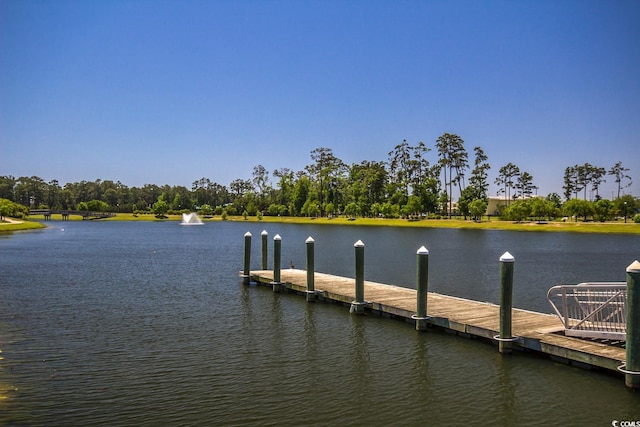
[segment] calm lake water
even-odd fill
[[[499,301],[499,256],[507,250],[515,257],[514,307],[550,312],[545,291],[554,284],[587,281],[625,281],[625,268],[640,256],[639,237],[552,233],[320,226],[221,222],[183,228],[175,222],[51,222],[46,230],[0,236],[0,425],[69,425],[142,426],[172,425],[289,426],[312,425],[488,425],[610,425],[613,420],[640,420],[640,393],[627,392],[622,378],[573,368],[527,354],[500,356],[495,346],[438,332],[417,333],[411,325],[374,316],[350,316],[348,307],[320,303],[309,304],[299,295],[275,294],[266,288],[242,285],[238,272],[242,268],[243,234],[250,230],[254,236],[252,267],[259,268],[260,231],[266,226],[270,241],[277,232],[282,238],[282,264],[305,268],[305,240],[310,234],[316,241],[316,270],[353,277],[353,243],[361,238],[365,244],[365,279],[415,287],[415,251],[424,244],[430,251],[429,290],[489,302]]]

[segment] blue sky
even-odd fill
[[[68,1],[0,0],[0,175],[37,176],[62,183],[108,179],[139,187],[146,183],[190,186],[202,176],[227,186],[234,178],[250,179],[253,166],[261,164],[271,171],[284,166],[296,171],[311,163],[310,152],[316,147],[328,147],[347,164],[368,160],[387,160],[387,153],[404,139],[412,144],[423,141],[431,147],[442,132],[456,133],[463,138],[471,159],[474,145],[482,146],[489,158],[492,184],[500,167],[510,161],[532,174],[540,194],[561,193],[565,167],[586,162],[608,169],[619,160],[629,169],[634,185],[627,191],[640,196],[640,2],[636,0],[472,1],[130,1]],[[609,198],[615,184],[610,176],[600,193]],[[438,160],[434,149],[429,159]]]

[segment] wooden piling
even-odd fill
[[[261,233],[261,243],[262,243],[261,247],[262,251],[261,250],[262,260],[262,269],[265,270],[268,268],[268,232],[264,229]]]
[[[272,284],[273,288],[272,287],[273,292],[280,292],[282,287],[281,276],[281,237],[277,233],[274,237],[274,279]]]
[[[513,282],[514,258],[509,252],[505,252],[500,258],[500,313],[499,315],[500,319],[499,352],[503,354],[511,353],[512,349],[512,304]]]
[[[428,282],[428,271],[429,251],[422,245],[417,252],[416,258],[417,256],[416,278],[417,282],[416,305],[416,313],[415,317],[416,323],[416,330],[427,330],[427,304]]]
[[[250,284],[250,266],[251,244],[252,235],[250,232],[246,232],[244,236],[244,254],[243,277],[243,284]]]
[[[354,244],[355,252],[355,299],[352,303],[350,309],[350,313],[363,314],[364,312],[365,305],[364,296],[364,244],[360,239]]]
[[[637,260],[626,268],[627,290],[626,335],[626,362],[620,370],[625,374],[625,385],[632,390],[640,390],[640,262]]]
[[[307,280],[306,301],[311,302],[315,301],[315,274],[314,251],[314,246],[315,240],[310,236],[305,240],[306,246],[306,255]]]

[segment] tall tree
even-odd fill
[[[41,204],[45,203],[44,199],[47,186],[46,182],[41,178],[37,176],[30,177],[19,177],[14,188],[16,202],[28,207],[36,208]]]
[[[49,182],[46,187],[45,192],[44,198],[44,202],[50,209],[54,209],[60,207],[60,196],[61,188],[58,181],[54,179]]]
[[[588,162],[583,165],[575,165],[576,172],[577,182],[578,187],[584,191],[584,195],[583,200],[587,200],[587,187],[591,180],[592,167]]]
[[[292,215],[297,215],[302,214],[306,203],[308,206],[308,200],[313,201],[318,199],[310,192],[311,183],[309,177],[306,175],[299,175],[297,180],[293,189],[291,212]]]
[[[415,189],[424,184],[426,180],[430,178],[433,172],[433,168],[430,167],[430,163],[427,158],[427,153],[432,150],[424,144],[421,140],[416,146],[410,147],[412,151],[413,157],[409,162],[410,166],[411,177],[410,178],[411,184],[414,188],[414,195],[416,193]]]
[[[185,210],[189,210],[193,209],[193,205],[192,194],[186,187],[182,186],[174,186],[171,190],[172,196],[170,200],[171,209],[176,211]],[[210,202],[198,204],[199,207],[206,206],[211,206],[211,200]],[[207,197],[210,199],[212,197]]]
[[[271,189],[271,185],[269,183],[269,173],[264,166],[260,165],[254,166],[252,176],[253,176],[252,181],[257,191],[257,209],[260,211],[266,210],[268,204],[267,199],[269,195]]]
[[[606,176],[606,169],[602,167],[596,167],[594,166],[591,171],[590,182],[592,187],[592,191],[595,192],[595,200],[600,199],[599,192],[599,187],[601,183],[607,181],[603,178]]]
[[[242,179],[234,179],[230,184],[230,190],[234,193],[236,197],[240,197],[244,196],[247,192],[251,191],[253,188],[251,181]]]
[[[472,190],[473,199],[480,199],[487,202],[489,184],[487,180],[488,178],[488,170],[490,169],[490,165],[487,161],[488,157],[484,152],[481,147],[477,146],[474,149],[474,168],[471,173],[469,181],[469,186]]]
[[[260,165],[256,165],[253,169],[252,176],[252,181],[259,194],[264,195],[269,185],[269,173],[264,166]]]
[[[466,186],[465,181],[465,177],[466,169],[468,169],[468,154],[462,145],[460,145],[454,154],[452,158],[453,162],[453,166],[456,170],[455,181],[461,194]]]
[[[204,177],[200,179],[193,182],[191,190],[194,197],[195,204],[198,206],[201,206],[206,204],[213,205],[208,188],[209,189],[212,183],[208,178]]]
[[[606,174],[606,170],[603,168],[594,166],[589,163],[585,163],[582,165],[576,165],[568,167],[565,170],[564,181],[565,197],[570,200],[572,193],[576,198],[580,191],[584,191],[583,199],[587,201],[587,191],[590,185],[591,191],[596,193],[596,198],[599,198],[598,192],[599,186],[604,180],[603,178]]]
[[[145,184],[141,189],[141,195],[144,201],[143,207],[151,209],[152,205],[157,201],[160,196],[162,192],[159,186],[155,184]]]
[[[359,212],[364,216],[371,215],[372,206],[376,203],[380,205],[385,202],[385,189],[387,185],[387,171],[383,162],[367,161],[363,161],[359,164],[353,164],[350,169],[347,185],[349,189],[348,192],[350,197],[349,201],[357,204]]]
[[[472,213],[472,207],[472,202],[477,201],[483,202],[473,204],[477,210],[484,203],[485,209],[488,201],[488,189],[489,185],[487,181],[490,166],[487,162],[488,158],[480,146],[474,148],[474,168],[471,173],[469,184],[461,193],[458,203],[459,211],[466,217],[470,215],[477,217],[477,212]]]
[[[626,174],[629,170],[628,168],[624,168],[621,161],[618,161],[607,173],[615,177],[615,181],[617,185],[617,198],[620,198],[620,193],[621,189],[631,186],[632,182],[630,176]],[[622,184],[625,179],[629,182],[625,185]]]
[[[464,170],[468,164],[467,160],[468,156],[464,147],[464,142],[462,138],[455,134],[445,133],[436,140],[436,145],[438,152],[439,162],[444,172],[444,184],[445,192],[448,185],[448,191],[447,196],[449,203],[449,217],[451,217],[453,199],[452,194],[454,181],[458,185],[461,194],[464,184]],[[453,175],[454,169],[456,172],[455,176]],[[448,172],[448,180],[447,177],[447,170]]]
[[[0,176],[0,198],[6,199],[10,201],[14,202],[14,190],[16,183],[16,179],[12,176],[9,175],[5,176]]]
[[[519,196],[523,198],[526,198],[531,196],[535,187],[533,184],[533,177],[530,173],[525,171],[520,174],[517,178],[515,183],[515,187]]]
[[[330,148],[321,147],[314,149],[311,153],[311,157],[315,164],[309,165],[305,168],[309,173],[311,177],[315,178],[316,183],[320,214],[324,216],[324,204],[328,202],[334,201],[324,196],[328,193],[329,183],[335,190],[338,180],[345,170],[344,162],[335,156]]]
[[[571,199],[573,194],[576,198],[578,193],[583,188],[579,187],[578,179],[578,175],[577,166],[570,166],[565,168],[564,177],[564,184],[562,188],[564,189],[564,196],[567,201]]]
[[[402,202],[405,202],[409,194],[409,184],[411,175],[409,166],[411,161],[411,148],[405,138],[402,143],[395,146],[393,150],[388,153],[389,177],[392,185],[399,190],[402,197]]]
[[[495,181],[496,184],[504,187],[500,190],[507,198],[507,204],[510,205],[511,195],[511,189],[514,188],[516,181],[515,181],[520,175],[520,170],[517,166],[510,162],[499,169],[499,174]]]
[[[291,202],[293,188],[294,182],[294,173],[288,168],[281,168],[274,171],[273,174],[274,177],[278,178],[277,187],[278,185],[278,191],[274,202],[280,205],[284,206],[288,206]]]

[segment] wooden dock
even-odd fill
[[[616,370],[625,360],[626,354],[624,348],[600,342],[563,336],[562,332],[564,328],[557,316],[513,308],[512,316],[513,328],[513,336],[519,338],[512,343],[513,350],[524,350],[548,356],[557,361],[584,368],[597,368],[622,375]],[[465,337],[486,339],[498,343],[494,338],[499,334],[499,306],[491,303],[480,302],[429,292],[427,296],[427,322],[429,326],[438,327]],[[400,318],[411,323],[417,322],[411,317],[416,315],[416,290],[397,286],[365,281],[364,298],[366,302],[365,312]],[[314,278],[316,299],[350,305],[355,299],[355,279],[316,272]],[[281,274],[282,287],[286,290],[306,294],[307,271],[298,269],[282,269]],[[251,281],[270,287],[273,280],[273,270],[255,270],[250,273]]]

